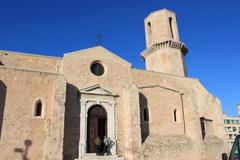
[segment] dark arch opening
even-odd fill
[[[105,135],[107,138],[107,113],[105,109],[102,106],[98,105],[94,105],[88,110],[87,125],[87,153],[96,153],[95,140],[99,137],[101,141],[100,149],[99,152],[102,153],[104,148],[104,144],[103,142]]]
[[[142,142],[143,144],[149,135],[149,115],[148,102],[147,98],[143,93],[139,93],[139,99],[140,113],[140,117],[141,133]]]
[[[4,65],[0,60],[0,66],[4,66]]]
[[[151,23],[149,21],[147,24],[147,30],[149,39],[149,43],[153,42],[152,41],[152,30]]]
[[[172,24],[172,17],[169,17],[169,24],[172,38],[174,39],[173,31]]]
[[[0,137],[1,139],[2,129],[4,114],[5,105],[6,97],[7,87],[4,82],[0,80]]]
[[[203,141],[206,135],[206,131],[205,122],[205,118],[204,117],[200,117],[200,123],[202,136]]]
[[[43,109],[41,100],[38,100],[35,105],[35,109],[34,114],[35,117],[39,117],[42,116],[42,107]]]
[[[145,122],[149,121],[149,117],[148,110],[147,108],[144,108],[144,120]]]

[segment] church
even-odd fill
[[[146,43],[146,49],[142,51],[141,57],[145,63],[145,70],[133,68],[131,64],[105,48],[100,46],[67,53],[62,57],[54,57],[0,50],[0,155],[2,160],[93,160],[97,159],[118,160],[219,160],[226,149],[223,119],[220,100],[209,93],[197,79],[188,77],[184,59],[188,52],[186,45],[180,41],[175,13],[166,9],[162,9],[151,13],[144,20]],[[103,143],[104,137],[109,137],[113,144],[111,148],[112,155],[106,156],[97,156],[95,143],[98,136]]]

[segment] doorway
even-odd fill
[[[102,143],[100,147],[100,152],[102,151],[104,146],[103,141],[105,136],[107,136],[107,115],[106,111],[102,106],[98,105],[94,105],[88,110],[87,125],[87,153],[96,153],[95,141],[97,137],[99,137]]]

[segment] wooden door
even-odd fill
[[[96,153],[95,142],[95,141],[98,136],[98,118],[96,117],[91,117],[90,119],[89,117],[88,134],[88,152],[91,153]]]

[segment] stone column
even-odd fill
[[[79,158],[83,158],[85,156],[86,152],[86,131],[87,125],[86,127],[87,120],[87,116],[86,109],[87,101],[85,100],[81,100],[80,102],[81,106],[80,121],[80,135],[79,150]]]
[[[112,148],[111,151],[112,155],[116,155],[116,142],[115,127],[115,103],[108,103],[106,107],[107,109],[108,114],[107,115],[108,121],[107,119],[108,127],[108,137],[115,143]]]

